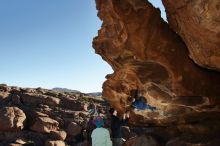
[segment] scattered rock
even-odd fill
[[[9,99],[8,100],[9,96],[9,93],[7,92],[0,92],[0,104],[6,103]]]
[[[20,98],[20,96],[15,94],[16,95],[11,95],[11,100],[13,104],[17,105],[21,105],[22,104]]]
[[[23,103],[26,104],[32,105],[43,104],[53,106],[58,106],[60,102],[60,99],[58,98],[53,97],[40,94],[32,93],[24,93],[26,94],[22,94],[21,97]]]
[[[84,120],[88,115],[88,113],[86,112],[79,112],[79,117],[82,117]]]
[[[22,93],[20,88],[18,87],[12,87],[11,91],[10,92],[11,94],[15,94],[18,95]]]
[[[58,97],[59,95],[59,93],[54,91],[49,91],[44,94],[50,96],[54,97]]]
[[[125,146],[159,146],[158,142],[152,137],[150,136],[143,135],[136,137],[132,138],[125,142]]]
[[[81,129],[81,125],[80,127],[77,123],[74,122],[72,122],[68,125],[67,130],[67,134],[71,136],[75,136],[81,133],[82,127]]]
[[[6,85],[8,84],[0,84],[0,92],[9,92],[11,88],[8,86]]]
[[[67,133],[64,131],[51,131],[50,134],[51,138],[55,140],[60,140],[64,141],[66,139]]]
[[[49,140],[45,142],[45,146],[65,146],[65,142],[64,142],[60,140],[55,141],[51,140]]]
[[[171,140],[166,143],[166,146],[184,146],[187,144],[185,143],[178,138],[175,138]]]
[[[50,133],[51,131],[55,131],[59,129],[59,123],[55,120],[54,120],[49,117],[37,117],[34,122],[34,123],[30,128],[31,130],[42,133]]]
[[[39,89],[37,90],[30,88],[8,87],[10,88],[4,88],[4,92],[0,92],[0,146],[3,145],[44,145],[46,140],[51,139],[53,145],[60,141],[74,142],[75,138],[81,131],[82,127],[86,128],[88,120],[87,112],[83,111],[83,107],[87,106],[89,103],[89,101],[83,99],[78,101],[72,93],[62,93],[62,97],[59,97],[60,93],[58,94],[51,92],[45,89]],[[68,138],[67,138],[67,132],[59,129],[69,129]],[[60,103],[62,99],[62,105]],[[24,115],[22,117],[22,111]]]
[[[0,131],[19,131],[23,129],[24,127],[24,122],[26,118],[25,114],[22,110],[17,107],[5,107],[0,109]]]
[[[62,96],[61,98],[61,102],[62,106],[68,109],[74,110],[77,111],[83,111],[84,110],[83,103],[80,102],[75,99],[73,99],[67,96]]]

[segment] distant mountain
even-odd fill
[[[67,92],[78,93],[82,93],[80,91],[76,90],[69,89],[65,88],[63,88],[55,87],[57,88],[53,88],[52,90],[62,92]]]
[[[102,96],[102,93],[100,92],[93,92],[91,93],[87,93],[88,95],[95,96]]]
[[[60,92],[65,92],[78,93],[83,93],[77,90],[75,90],[64,88],[56,87],[52,89],[52,90]],[[102,93],[100,92],[92,92],[90,93],[84,93],[82,94],[93,96],[102,96]]]

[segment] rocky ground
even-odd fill
[[[83,141],[84,146],[88,146],[92,144],[88,142],[91,132],[96,127],[88,122],[91,117],[87,109],[95,104],[106,120],[105,128],[109,128],[109,119],[106,113],[107,109],[109,108],[107,103],[102,99],[85,95],[85,94],[59,92],[40,88],[34,89],[28,88],[10,87],[6,85],[0,85],[0,146],[18,146],[22,145],[41,146],[45,145],[46,146],[75,146]],[[123,136],[126,141],[124,146],[160,146],[165,145],[169,146],[184,145],[191,145],[202,144],[205,146],[218,145],[220,141],[218,140],[219,135],[213,135],[217,132],[212,131],[214,128],[207,130],[201,125],[194,123],[195,127],[192,129],[192,122],[191,125],[185,125],[157,126],[152,125],[139,127],[135,127],[131,124],[127,127],[122,127]],[[199,135],[192,132],[196,128],[201,133]],[[85,138],[81,141],[81,136]],[[209,121],[205,122],[210,125]],[[203,134],[207,131],[207,135]],[[211,125],[213,127],[217,126]],[[219,123],[211,123],[215,124]]]
[[[130,124],[142,127],[154,127],[152,134],[164,145],[215,145],[217,139],[220,139],[220,76],[219,70],[220,68],[220,45],[219,41],[220,27],[219,15],[220,7],[220,0],[162,0],[167,16],[167,21],[162,20],[160,10],[156,8],[147,0],[96,0],[96,7],[98,12],[98,16],[102,22],[101,28],[99,29],[98,34],[93,40],[93,47],[96,53],[100,55],[112,68],[114,72],[106,76],[106,80],[103,84],[103,95],[115,109],[122,113],[126,110],[128,98],[134,90],[141,90],[145,91],[144,96],[150,105],[157,107],[157,112],[144,111],[140,112],[131,112],[131,117]]]
[[[73,145],[77,143],[77,138],[83,129],[86,129],[90,116],[86,110],[89,105],[94,104],[104,113],[103,108],[101,104],[104,100],[97,99],[94,97],[88,97],[84,94],[70,93],[60,92],[38,88],[37,89],[13,87],[10,87],[6,85],[0,85],[0,145],[11,145],[16,146],[24,144],[29,145],[39,145],[54,146]]]
[[[144,90],[146,99],[150,105],[157,107],[157,111],[153,112],[149,111],[139,111],[131,112],[129,123],[129,127],[123,127],[124,138],[127,140],[125,146],[155,146],[159,145],[174,146],[220,146],[220,140],[220,60],[220,23],[219,18],[220,4],[220,0],[162,0],[166,10],[168,23],[161,18],[160,10],[156,8],[146,0],[96,0],[96,7],[98,11],[98,16],[103,23],[101,27],[93,41],[93,45],[95,52],[101,56],[111,66],[114,71],[112,74],[106,76],[106,80],[103,85],[103,95],[110,105],[117,109],[120,115],[125,111],[128,104],[127,100],[133,90]],[[57,92],[39,88],[37,89],[26,89],[1,85],[0,90],[0,137],[1,145],[18,145],[24,143],[32,145],[42,145],[51,146],[76,145],[80,140],[79,135],[84,128],[89,132],[90,125],[88,124],[89,116],[86,110],[94,102],[106,118],[105,108],[107,108],[102,101],[95,98],[89,98],[82,94]]]

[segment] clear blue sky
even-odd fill
[[[102,60],[100,56],[96,55],[92,46],[92,38],[97,35],[97,31],[100,27],[101,23],[96,15],[95,0],[0,0],[0,79],[0,83],[5,83],[12,86],[31,87],[41,87],[45,88],[62,87],[78,90],[85,92],[92,92],[101,91],[101,88],[107,74],[112,73],[112,69],[107,63]],[[157,6],[162,7],[160,0],[150,0]]]

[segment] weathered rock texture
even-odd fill
[[[91,116],[88,112],[82,111],[85,105],[89,106],[96,105],[97,109],[103,110],[101,104],[103,100],[101,99],[96,99],[91,96],[81,96],[76,93],[68,93],[38,88],[36,89],[13,87],[8,87],[10,86],[0,84],[0,146],[4,145],[18,145],[27,144],[38,146],[48,145],[57,146],[57,145],[61,146],[67,144],[71,145],[76,145],[79,141],[82,128],[87,129],[87,125],[88,121]],[[87,136],[85,136],[85,139],[88,139]],[[91,101],[94,104],[90,104]],[[88,137],[90,137],[89,133]]]
[[[24,122],[26,118],[26,117],[23,111],[20,109],[16,107],[4,107],[6,108],[1,108],[0,111],[0,131],[4,130],[5,131],[18,131],[23,129],[24,127]]]
[[[132,90],[139,89],[147,91],[145,96],[150,104],[157,107],[157,111],[153,112],[147,110],[143,111],[133,111],[130,122],[135,125],[144,126],[152,125],[161,126],[185,125],[177,128],[179,132],[203,134],[219,133],[220,124],[213,124],[218,123],[220,119],[219,107],[220,103],[220,83],[220,73],[218,72],[202,68],[199,65],[204,67],[218,69],[220,62],[217,55],[213,57],[213,51],[219,51],[219,22],[217,21],[219,14],[218,1],[209,0],[200,5],[203,1],[197,0],[193,1],[165,1],[172,26],[178,33],[180,30],[180,38],[161,17],[159,9],[154,8],[150,3],[145,0],[96,0],[98,15],[103,22],[102,26],[98,33],[98,36],[93,39],[93,46],[97,54],[101,55],[103,59],[109,63],[113,69],[114,73],[106,76],[107,80],[103,85],[103,96],[108,99],[112,106],[121,112],[125,111],[130,104],[127,100]],[[193,19],[199,14],[200,7],[209,6],[210,13],[206,12],[207,17],[201,14],[200,23]],[[203,59],[207,59],[209,63],[203,63]],[[194,60],[190,59],[189,52]],[[212,12],[211,7],[215,7],[215,9]],[[173,14],[173,10],[178,12]],[[191,11],[193,16],[191,21]],[[184,2],[187,4],[185,9]]]
[[[125,146],[159,146],[159,144],[154,140],[155,139],[150,136],[142,135],[138,136],[140,137],[136,137],[130,140],[125,143]]]
[[[190,57],[198,64],[206,68],[214,69],[220,71],[220,0],[181,0],[183,1],[175,0],[163,0],[166,10],[168,17],[169,24],[173,30],[179,34],[186,44],[189,49]]]
[[[45,142],[45,146],[65,146],[65,143],[62,141],[57,141],[59,140],[55,141],[47,141]]]

